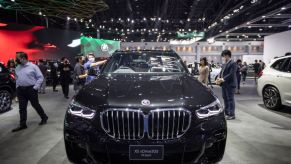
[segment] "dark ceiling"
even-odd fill
[[[167,41],[170,39],[178,39],[177,32],[185,33],[192,32],[205,32],[205,39],[213,37],[217,40],[228,41],[262,40],[264,36],[291,29],[291,0],[105,0],[107,1],[98,0],[0,0],[0,21],[5,22],[13,22],[32,25],[41,25],[50,28],[57,28],[81,31],[85,36],[99,37],[107,39],[113,39],[125,41]]]

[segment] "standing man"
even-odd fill
[[[26,122],[27,118],[27,108],[28,102],[29,100],[31,104],[41,118],[41,123],[40,121],[39,125],[43,125],[47,123],[48,118],[39,102],[38,97],[38,90],[40,87],[43,81],[43,76],[39,68],[34,64],[28,61],[28,57],[26,53],[22,52],[17,52],[16,55],[16,63],[17,61],[18,65],[16,68],[16,83],[17,93],[19,101],[20,124],[20,126],[12,130],[12,132],[16,132],[27,128]]]
[[[45,65],[43,60],[41,60],[43,59],[39,60],[39,62],[38,66],[44,78],[40,88],[39,89],[39,93],[45,94],[46,83],[47,77],[47,71],[48,67]]]
[[[63,93],[65,98],[68,99],[69,99],[69,95],[68,97],[69,91],[69,87],[71,80],[71,71],[73,71],[73,69],[71,65],[70,64],[69,60],[63,56],[62,61],[59,67],[60,73],[60,81],[62,88]]]
[[[237,66],[236,62],[234,62],[231,58],[231,51],[227,50],[224,50],[221,55],[226,64],[224,65],[220,74],[220,78],[217,79],[216,83],[222,87],[222,94],[224,101],[225,111],[226,115],[226,119],[229,120],[235,119],[235,102],[234,97],[235,89],[237,85],[237,80],[236,76]]]
[[[58,63],[56,62],[52,63],[50,63],[50,70],[51,68],[50,75],[52,80],[53,92],[58,92],[58,90],[56,90],[56,87],[58,83],[58,74],[57,76],[58,70]]]
[[[259,60],[260,67],[260,71],[261,71],[266,67],[265,63],[261,60]]]
[[[242,74],[243,85],[244,84],[245,84],[247,74],[248,70],[248,66],[246,62],[244,62],[241,70]]]
[[[76,64],[74,68],[74,78],[73,80],[75,93],[79,93],[77,92],[84,86],[86,81],[87,75],[85,72],[84,66],[83,66],[85,58],[84,56],[77,56],[76,59]]]
[[[242,72],[242,63],[241,59],[239,59],[236,61],[237,65],[237,69],[236,73],[237,81],[237,89],[236,94],[240,94],[240,87]]]
[[[90,53],[92,54],[88,54],[88,60],[84,65],[84,67],[87,72],[87,74],[91,74],[91,72],[93,72],[98,73],[100,70],[99,66],[105,63],[106,63],[107,60],[104,60],[96,62],[95,59],[96,61],[94,54]],[[96,77],[94,76],[88,76],[86,80],[86,84],[93,80]]]
[[[255,64],[253,65],[254,69],[255,76],[254,74],[255,82],[256,85],[257,83],[257,78],[261,68],[260,62],[259,64],[257,60],[255,60]]]

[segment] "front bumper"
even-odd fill
[[[226,127],[226,122],[223,114],[203,120],[198,120],[192,121],[190,128],[183,136],[177,139],[167,140],[151,140],[146,137],[139,140],[120,140],[109,137],[103,130],[98,119],[94,120],[89,120],[67,114],[65,119],[64,128],[64,135],[65,141],[76,143],[80,148],[84,149],[91,158],[95,158],[95,160],[106,161],[110,162],[115,159],[122,160],[129,160],[129,145],[164,145],[164,160],[175,160],[179,158],[184,161],[198,161],[202,157],[206,150],[216,143],[226,139],[227,128]]]

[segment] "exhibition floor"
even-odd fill
[[[271,111],[264,108],[261,98],[257,96],[256,89],[253,81],[250,78],[247,85],[242,85],[241,95],[236,95],[236,120],[228,121],[228,137],[227,141],[226,152],[221,164],[283,164],[291,163],[291,108],[285,108],[280,111]],[[0,164],[16,164],[20,163],[25,164],[50,164],[71,163],[67,160],[63,140],[63,124],[65,109],[70,100],[64,99],[59,87],[59,92],[52,92],[50,87],[45,95],[40,95],[40,102],[43,106],[49,117],[48,124],[44,126],[38,126],[40,119],[34,110],[29,106],[28,119],[28,129],[17,133],[11,133],[11,129],[15,127],[19,121],[18,108],[14,102],[14,109],[6,113],[0,115]],[[219,87],[215,87],[214,91],[221,99],[221,92]],[[69,97],[72,97],[73,91]]]

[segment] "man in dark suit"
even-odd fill
[[[237,80],[236,76],[237,66],[236,62],[234,62],[231,58],[231,51],[227,50],[224,50],[221,55],[222,56],[224,61],[225,61],[225,65],[224,65],[220,74],[220,76],[217,80],[216,83],[222,87],[222,94],[224,101],[225,109],[226,119],[230,120],[235,119],[235,102],[234,97],[235,89],[237,85]]]

